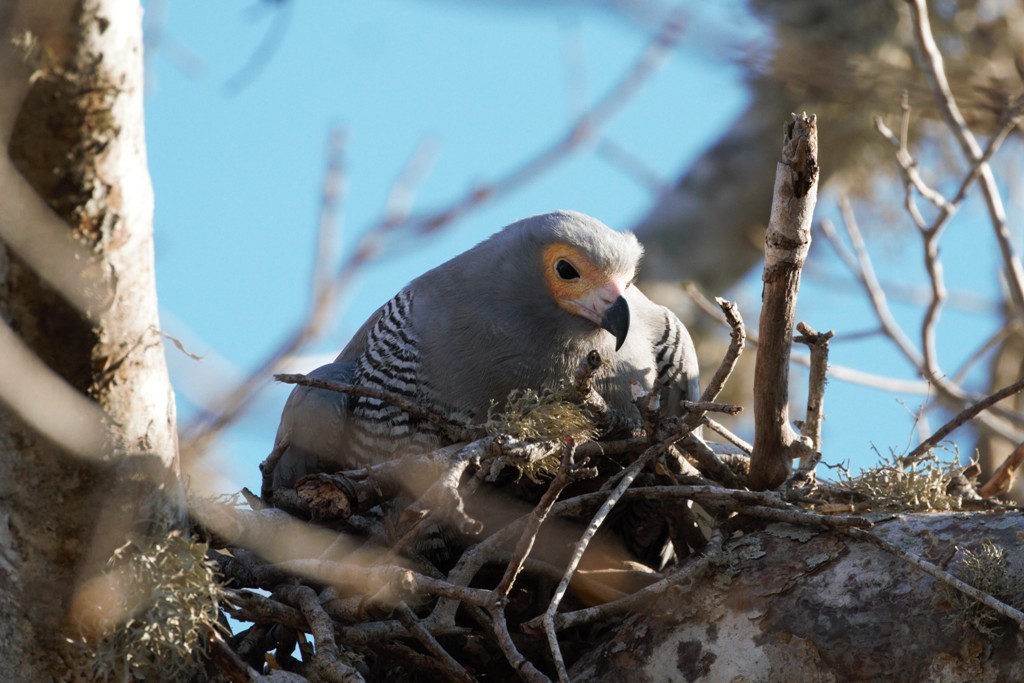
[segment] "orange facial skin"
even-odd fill
[[[578,249],[562,242],[547,246],[542,252],[543,270],[546,284],[556,304],[567,311],[591,321],[601,327],[603,316],[610,306],[621,296],[633,277],[633,273],[617,274],[602,270]],[[566,277],[558,271],[560,261],[567,262],[579,277]],[[562,271],[569,271],[563,264]]]

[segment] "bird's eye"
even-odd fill
[[[563,280],[572,280],[580,278],[580,274],[570,262],[564,259],[559,259],[555,264],[555,269],[559,277]]]

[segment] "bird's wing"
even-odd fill
[[[691,337],[682,322],[668,309],[661,306],[662,320],[661,334],[654,343],[654,349],[657,372],[657,385],[665,388],[667,392],[663,397],[663,407],[671,414],[678,414],[681,400],[699,401],[701,390],[696,351]]]
[[[654,386],[663,388],[662,409],[668,414],[680,414],[680,400],[698,401],[701,391],[696,351],[692,340],[686,328],[672,311],[650,301],[636,286],[628,289],[628,303],[637,328],[635,332],[648,344],[653,356]],[[633,329],[629,334],[635,334]]]
[[[350,399],[346,394],[303,386],[295,386],[285,405],[275,441],[276,447],[283,447],[283,451],[274,473],[273,488],[292,486],[299,477],[315,472],[334,471],[344,466],[347,460],[348,445],[344,433],[344,426],[349,410]],[[355,371],[355,363],[334,361],[308,373],[309,377],[351,384]]]

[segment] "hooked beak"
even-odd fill
[[[628,333],[630,321],[630,312],[626,299],[620,295],[605,311],[600,321],[600,326],[611,333],[616,338],[616,343],[615,350],[618,351],[624,343]]]

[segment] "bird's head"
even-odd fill
[[[630,311],[623,292],[632,284],[643,251],[633,234],[615,232],[600,222],[582,214],[566,212],[545,215],[549,236],[541,251],[541,266],[547,289],[558,307],[571,314],[582,318],[610,332],[616,338],[616,351],[623,345],[629,329]]]

